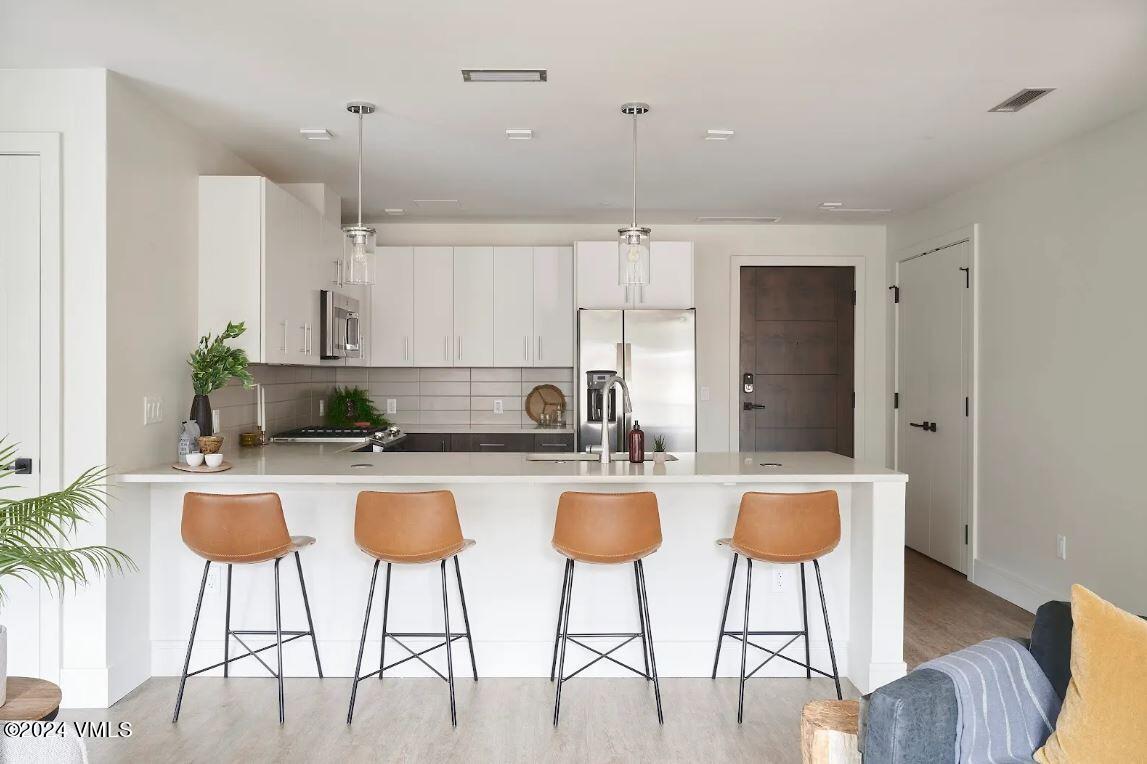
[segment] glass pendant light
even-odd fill
[[[340,283],[350,285],[368,285],[373,283],[373,276],[370,261],[374,253],[376,232],[373,227],[363,225],[362,218],[363,188],[363,116],[374,113],[376,109],[373,103],[355,101],[347,104],[347,110],[358,116],[358,182],[357,225],[343,226],[344,238],[344,250],[339,275]]]
[[[625,287],[627,303],[633,301],[634,294],[639,294],[642,289],[650,283],[650,239],[651,229],[647,227],[639,227],[637,223],[637,117],[647,113],[650,107],[646,103],[633,102],[624,104],[621,108],[622,113],[631,116],[633,149],[632,166],[632,217],[630,226],[619,229],[619,285]]]

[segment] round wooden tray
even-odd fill
[[[549,384],[543,384],[534,387],[527,396],[525,403],[525,410],[528,416],[536,423],[541,423],[541,416],[543,412],[552,412],[557,411],[563,415],[566,410],[566,399],[563,392],[556,386]]]
[[[193,467],[183,463],[175,463],[171,465],[174,469],[186,472],[195,473],[216,473],[232,469],[233,465],[227,461],[223,461],[218,467],[210,467],[205,464]]]

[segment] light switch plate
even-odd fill
[[[1066,560],[1067,556],[1067,540],[1065,535],[1057,535],[1057,557],[1061,560]]]
[[[701,401],[709,401],[711,397],[710,387],[706,386],[701,386],[699,392],[699,397]]]
[[[386,399],[386,414],[397,414],[397,403],[396,399]]]
[[[496,399],[493,403],[493,410],[495,414],[504,414],[504,405],[502,400]]]
[[[163,422],[164,414],[163,399],[159,396],[144,396],[144,425],[146,426]]]

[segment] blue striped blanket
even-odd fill
[[[1031,762],[1033,753],[1041,747],[1053,730],[1062,703],[1030,652],[1014,640],[995,638],[923,664],[919,667],[937,670],[951,678],[956,688],[958,715],[956,738],[956,761],[962,764],[1011,764],[1015,762]]]

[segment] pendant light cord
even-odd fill
[[[358,227],[362,228],[363,166],[363,115],[361,109],[358,113],[358,181],[357,207]]]
[[[632,227],[637,228],[637,127],[637,113],[632,114],[632,141],[633,145],[632,156]]]

